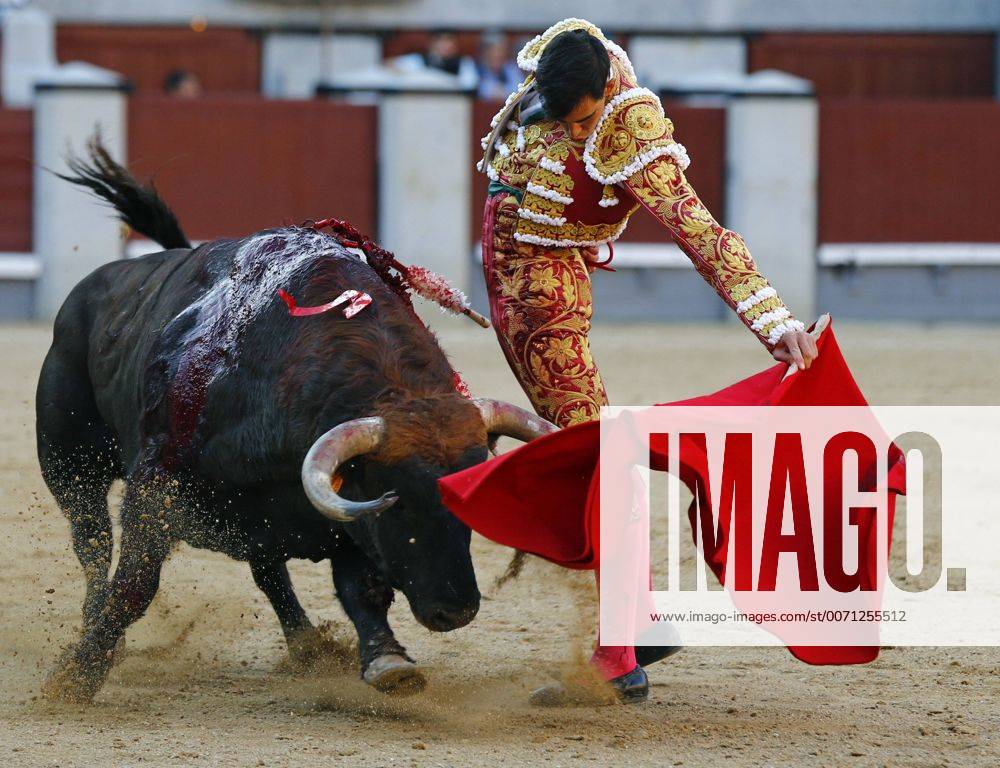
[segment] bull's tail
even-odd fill
[[[90,190],[113,207],[121,221],[136,231],[152,239],[166,249],[192,247],[175,215],[164,200],[160,197],[152,183],[147,186],[140,183],[122,166],[114,161],[103,144],[100,134],[96,133],[88,142],[86,159],[72,155],[66,159],[72,175],[58,174],[62,179]]]

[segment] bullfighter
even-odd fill
[[[561,427],[599,418],[601,406],[609,402],[588,342],[592,312],[590,274],[599,266],[598,247],[620,237],[631,215],[642,208],[654,216],[690,259],[698,272],[776,359],[806,369],[817,355],[816,343],[758,270],[740,234],[720,226],[684,176],[690,162],[685,147],[674,139],[674,128],[655,93],[639,86],[627,53],[588,21],[572,18],[559,22],[527,43],[518,55],[518,66],[528,74],[497,114],[482,144],[484,155],[478,166],[490,179],[484,215],[482,257],[493,325],[506,359],[537,413]],[[602,646],[599,640],[590,662],[623,701],[642,701],[648,696],[648,681],[642,666],[664,658],[676,649]],[[564,686],[537,690],[537,701],[554,701],[565,695]]]

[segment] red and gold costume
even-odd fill
[[[770,350],[786,332],[803,329],[758,270],[740,235],[720,226],[684,177],[689,161],[685,148],[673,139],[673,127],[655,94],[638,86],[627,54],[587,21],[567,18],[526,44],[517,61],[529,75],[494,119],[491,131],[483,140],[485,155],[479,167],[492,179],[483,230],[483,262],[494,326],[509,364],[539,414],[561,426],[596,419],[607,395],[587,341],[592,308],[587,248],[616,240],[623,232],[630,216],[642,206],[659,220],[706,280]],[[573,141],[561,124],[539,112],[533,73],[548,42],[563,31],[582,28],[603,42],[610,54],[613,89],[594,131],[585,142]],[[533,116],[524,116],[533,97],[536,103]]]

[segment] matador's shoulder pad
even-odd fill
[[[658,97],[648,89],[636,87],[623,91],[609,100],[593,133],[588,137],[583,155],[588,175],[603,184],[616,184],[622,182],[657,158],[666,155],[671,155],[682,169],[686,169],[690,162],[684,147],[673,140],[673,124],[665,115]]]

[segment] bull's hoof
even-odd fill
[[[374,659],[364,671],[362,676],[365,682],[384,693],[400,696],[412,695],[423,691],[426,686],[426,679],[416,663],[399,654],[385,654]]]
[[[78,704],[89,704],[103,685],[109,665],[96,667],[82,665],[76,658],[74,649],[69,649],[60,659],[44,681],[41,691],[43,697],[50,700]]]

